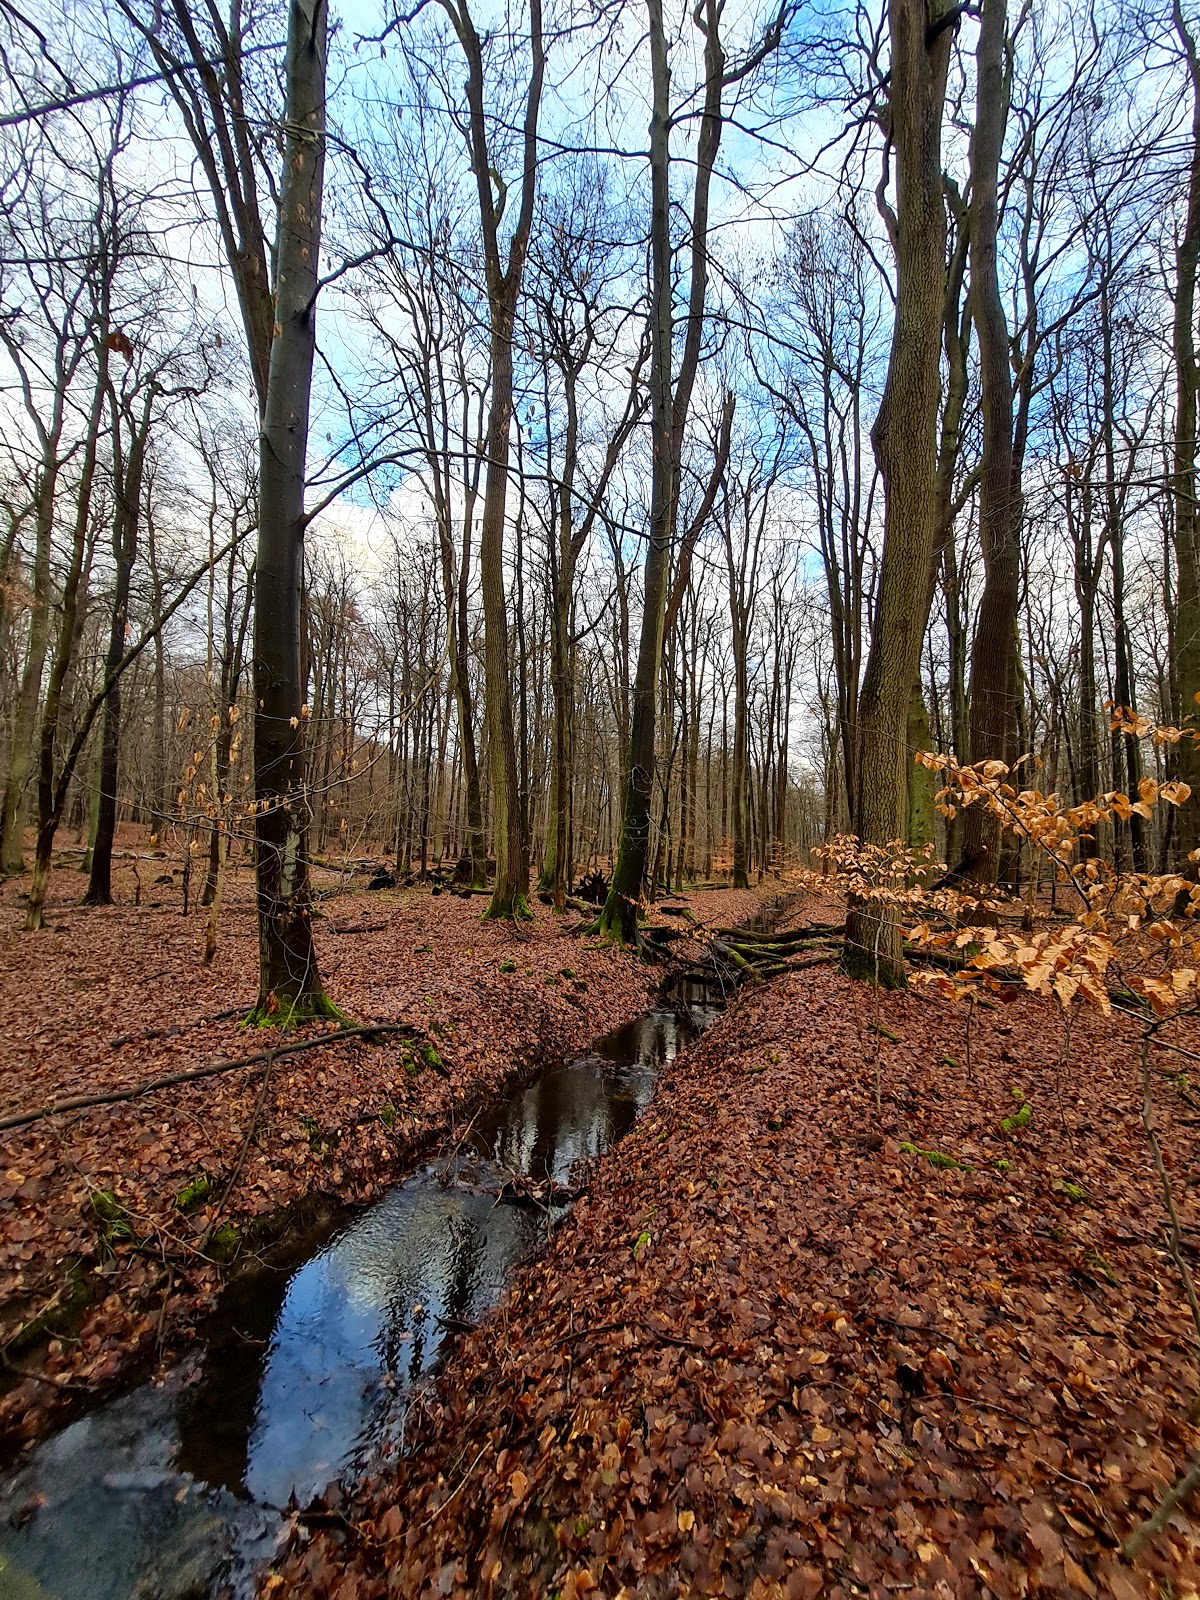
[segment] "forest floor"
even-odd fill
[[[316,1216],[322,1204],[365,1202],[393,1183],[485,1101],[540,1064],[568,1057],[647,1007],[663,974],[624,954],[585,947],[578,916],[558,919],[538,904],[534,923],[520,929],[482,921],[485,900],[411,889],[369,893],[332,871],[317,870],[319,951],[327,990],[354,1023],[411,1023],[413,1035],[381,1034],[279,1056],[265,1081],[262,1063],[90,1109],[57,1113],[0,1135],[0,1444],[33,1438],[67,1408],[179,1353],[216,1297],[233,1255],[243,1255]],[[229,875],[213,966],[201,968],[206,911],[181,916],[178,866],[167,883],[171,862],[137,855],[138,835],[129,832],[116,865],[116,906],[80,907],[81,880],[67,863],[52,875],[47,932],[20,933],[22,878],[9,881],[0,892],[0,1118],[27,1113],[69,1097],[123,1090],[151,1079],[253,1056],[289,1040],[239,1027],[256,991],[256,939],[250,868]],[[688,897],[698,920],[740,921],[761,904],[762,894],[713,891]],[[144,903],[134,906],[136,864]]]
[[[1164,1248],[1164,1204],[1143,1128],[1136,1023],[1082,1014],[1065,1037],[1061,1012],[1034,998],[976,1004],[968,1051],[965,1007],[924,991],[878,996],[825,965],[744,990],[724,1017],[665,1071],[648,1112],[608,1157],[542,1257],[524,1268],[498,1311],[460,1341],[442,1379],[408,1418],[405,1455],[382,1460],[355,1490],[332,1495],[320,1516],[297,1517],[290,1548],[261,1588],[270,1597],[532,1597],[713,1595],[767,1597],[1143,1596],[1195,1600],[1200,1572],[1200,1500],[1193,1494],[1133,1565],[1121,1564],[1119,1546],[1196,1453],[1197,1343],[1177,1269]],[[1183,1058],[1154,1050],[1153,1113],[1194,1268],[1200,1241],[1200,1095],[1179,1072]],[[1195,1025],[1178,1025],[1175,1041],[1196,1050]]]

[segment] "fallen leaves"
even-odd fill
[[[627,954],[590,949],[540,905],[534,923],[520,932],[481,920],[484,903],[416,891],[373,895],[338,892],[330,991],[355,1020],[408,1022],[425,1043],[422,1054],[393,1039],[353,1040],[277,1060],[259,1122],[254,1120],[262,1073],[241,1071],[182,1084],[133,1100],[52,1117],[0,1137],[0,1345],[18,1335],[0,1407],[0,1433],[31,1438],[78,1385],[107,1383],[171,1355],[210,1307],[226,1273],[222,1261],[245,1238],[269,1238],[287,1225],[297,1202],[322,1193],[343,1202],[367,1201],[410,1168],[416,1153],[537,1063],[569,1056],[646,1006],[656,976]],[[255,933],[250,873],[231,869],[214,967],[199,968],[205,912],[185,920],[174,906],[83,908],[60,901],[51,906],[50,929],[33,940],[8,927],[0,935],[0,955],[10,976],[0,995],[0,1115],[255,1053],[264,1041],[240,1032],[238,1018],[253,1002]],[[246,1137],[245,1162],[207,1254],[196,1254]],[[722,894],[708,898],[735,919],[759,897]],[[326,896],[339,888],[336,874],[315,874]],[[180,1205],[204,1177],[204,1203]],[[20,879],[0,892],[10,912]],[[67,874],[59,872],[53,887],[65,894]]]
[[[405,1532],[376,1552],[322,1538],[293,1550],[282,1570],[292,1591],[316,1597],[449,1596],[639,1595],[850,1596],[857,1593],[988,1597],[1177,1595],[1197,1586],[1200,1528],[1183,1509],[1135,1569],[1122,1567],[1117,1548],[1198,1443],[1186,1419],[1197,1379],[1187,1311],[1160,1241],[1158,1200],[1139,1125],[1131,1027],[1091,1013],[1076,1019],[1068,1063],[1054,1003],[1031,996],[974,1017],[974,1081],[957,1066],[963,1012],[911,996],[889,996],[881,1119],[873,1111],[872,995],[831,971],[818,969],[741,996],[728,1016],[665,1072],[650,1110],[598,1173],[544,1258],[527,1267],[497,1315],[468,1337],[414,1426],[407,1455],[368,1478],[358,1496],[367,1515],[393,1508]],[[1194,1144],[1185,1096],[1164,1077],[1155,1115],[1178,1168]],[[489,1443],[496,1449],[439,1517],[427,1520],[463,1462]],[[1014,1140],[999,1127],[1017,1089],[1035,1113]],[[903,1157],[903,1142],[954,1154],[956,1168]],[[636,1260],[630,1247],[652,1215],[653,1247]],[[1187,1189],[1188,1227],[1198,1225],[1195,1186]],[[1174,1023],[1180,1042],[1194,1045],[1194,1024]],[[527,1479],[518,1505],[509,1490],[518,1471]],[[1110,1263],[1113,1281],[1088,1266],[1092,1258]],[[1073,1204],[1065,1185],[1087,1192],[1088,1205]],[[670,1327],[690,1348],[665,1343]]]

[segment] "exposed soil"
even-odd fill
[[[664,1074],[651,1107],[496,1314],[467,1337],[407,1431],[405,1456],[384,1460],[357,1491],[296,1528],[290,1553],[264,1582],[264,1594],[359,1600],[369,1596],[831,1596],[1194,1596],[1200,1576],[1200,1504],[1194,1496],[1131,1568],[1118,1548],[1200,1446],[1194,1424],[1200,1347],[1164,1237],[1163,1201],[1144,1136],[1134,1025],[1087,1014],[1075,1019],[1067,1057],[1061,1013],[1033,998],[975,1008],[968,1074],[964,1007],[916,993],[880,996],[823,966],[744,992],[728,1015]],[[1200,1241],[1200,1095],[1176,1072],[1186,1061],[1154,1051],[1154,1114],[1194,1266]]]
[[[31,1439],[62,1409],[178,1351],[214,1300],[233,1256],[243,1256],[329,1196],[341,1203],[367,1201],[410,1169],[420,1152],[462,1128],[472,1109],[544,1062],[567,1057],[646,1007],[663,974],[625,954],[589,947],[579,916],[558,919],[538,904],[534,922],[518,929],[482,921],[485,898],[463,899],[422,889],[368,893],[321,871],[320,955],[328,991],[355,1022],[408,1022],[415,1035],[340,1042],[278,1060],[263,1093],[262,1065],[0,1132],[1,1440]],[[200,967],[206,911],[181,917],[178,884],[152,884],[172,864],[143,857],[138,863],[145,904],[135,908],[132,856],[118,859],[118,906],[87,910],[72,902],[81,885],[68,866],[51,878],[50,929],[32,937],[18,932],[20,879],[0,894],[0,1116],[260,1052],[278,1037],[239,1027],[255,996],[255,934],[249,870],[243,867],[228,887],[214,966]],[[715,891],[689,897],[699,920],[739,921],[761,904],[762,894]],[[245,1158],[227,1202],[219,1204],[244,1146]]]

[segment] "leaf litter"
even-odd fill
[[[372,1597],[823,1596],[1195,1596],[1200,1573],[1200,1506],[1184,1504],[1132,1567],[1121,1564],[1119,1546],[1200,1447],[1195,1408],[1199,1351],[1177,1272],[1164,1247],[1162,1203],[1141,1125],[1135,1029],[1118,1018],[1076,1018],[1066,1058],[1061,1013],[1035,996],[973,1008],[971,1052],[964,1049],[967,1009],[924,993],[876,995],[824,966],[743,991],[728,1015],[663,1073],[653,1104],[492,1318],[466,1337],[407,1425],[404,1453],[383,1458],[357,1487],[333,1493],[320,1531],[298,1518],[289,1548],[261,1592],[344,1600]],[[1159,1051],[1154,1116],[1195,1263],[1200,1220],[1196,1092]],[[1175,1041],[1196,1049],[1193,1025],[1179,1023]]]
[[[236,1070],[106,1106],[52,1116],[0,1135],[0,1443],[31,1441],[64,1409],[179,1354],[211,1307],[235,1256],[245,1257],[326,1203],[365,1203],[410,1172],[420,1155],[462,1126],[473,1110],[540,1065],[570,1056],[648,1006],[657,977],[629,955],[589,947],[576,917],[557,919],[541,905],[527,927],[483,922],[484,901],[410,890],[371,895],[358,890],[324,900],[318,933],[328,988],[355,1022],[409,1022],[413,1036],[347,1040],[277,1060],[264,1086],[263,1067]],[[202,970],[203,912],[186,920],[167,907],[83,909],[58,901],[47,932],[27,938],[10,925],[0,932],[0,958],[7,976],[0,993],[0,1118],[79,1095],[129,1088],[153,1078],[262,1053],[277,1037],[238,1025],[254,999],[255,934],[251,891],[235,882],[224,907],[216,962]],[[700,894],[689,901],[696,915],[744,916],[762,901],[760,895]]]

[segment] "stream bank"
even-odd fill
[[[7,1487],[0,1545],[0,1596],[47,1594],[65,1600],[174,1600],[247,1591],[252,1564],[271,1554],[288,1503],[304,1503],[333,1477],[350,1472],[362,1444],[403,1433],[410,1393],[458,1334],[498,1300],[517,1263],[537,1251],[591,1162],[624,1136],[648,1101],[659,1072],[713,1017],[712,997],[692,988],[603,1038],[584,1056],[541,1071],[460,1128],[451,1156],[391,1189],[368,1210],[343,1211],[269,1255],[260,1270],[238,1274],[205,1330],[204,1347],[164,1377],[80,1419],[28,1456]],[[103,1541],[88,1541],[86,1531],[99,1523],[106,1531]]]
[[[1131,1568],[1118,1547],[1200,1447],[1200,1430],[1187,1419],[1196,1393],[1196,1359],[1187,1304],[1162,1239],[1162,1199],[1146,1149],[1131,1041],[1119,1023],[1088,1012],[1074,1020],[1068,1066],[1057,1009],[1031,996],[976,1015],[968,1065],[964,1010],[924,993],[876,994],[826,965],[745,990],[713,1029],[663,1073],[652,1105],[537,1260],[522,1269],[493,1324],[463,1338],[452,1372],[413,1417],[404,1453],[384,1462],[322,1522],[299,1526],[263,1593],[306,1600],[563,1600],[724,1594],[764,1600],[885,1600],[896,1592],[949,1600],[1165,1600],[1200,1588],[1200,1504],[1185,1503]],[[1189,1240],[1200,1234],[1200,1190],[1190,1092],[1167,1071],[1155,1082],[1153,1115]],[[1009,1131],[1016,1092],[1031,1116]]]
[[[36,1437],[79,1400],[182,1353],[225,1281],[229,1264],[195,1253],[215,1217],[224,1256],[259,1247],[331,1195],[358,1205],[376,1197],[444,1137],[468,1108],[494,1098],[540,1065],[566,1058],[646,1007],[655,977],[629,954],[592,948],[541,905],[532,924],[518,929],[481,921],[481,902],[407,891],[346,894],[330,902],[322,937],[331,992],[355,1019],[410,1023],[433,1058],[399,1038],[338,1043],[279,1061],[260,1108],[261,1070],[240,1070],[85,1112],[54,1116],[0,1136],[0,1451]],[[212,970],[198,967],[204,927],[158,907],[53,908],[52,927],[34,941],[0,928],[0,962],[10,975],[0,990],[0,1115],[29,1110],[75,1094],[112,1091],[212,1061],[233,1061],[263,1048],[237,1025],[252,1001],[254,926],[249,888],[234,884],[222,916],[222,941]],[[691,898],[699,920],[725,920],[762,897],[717,891]],[[227,1204],[220,1197],[244,1145],[247,1154]]]

